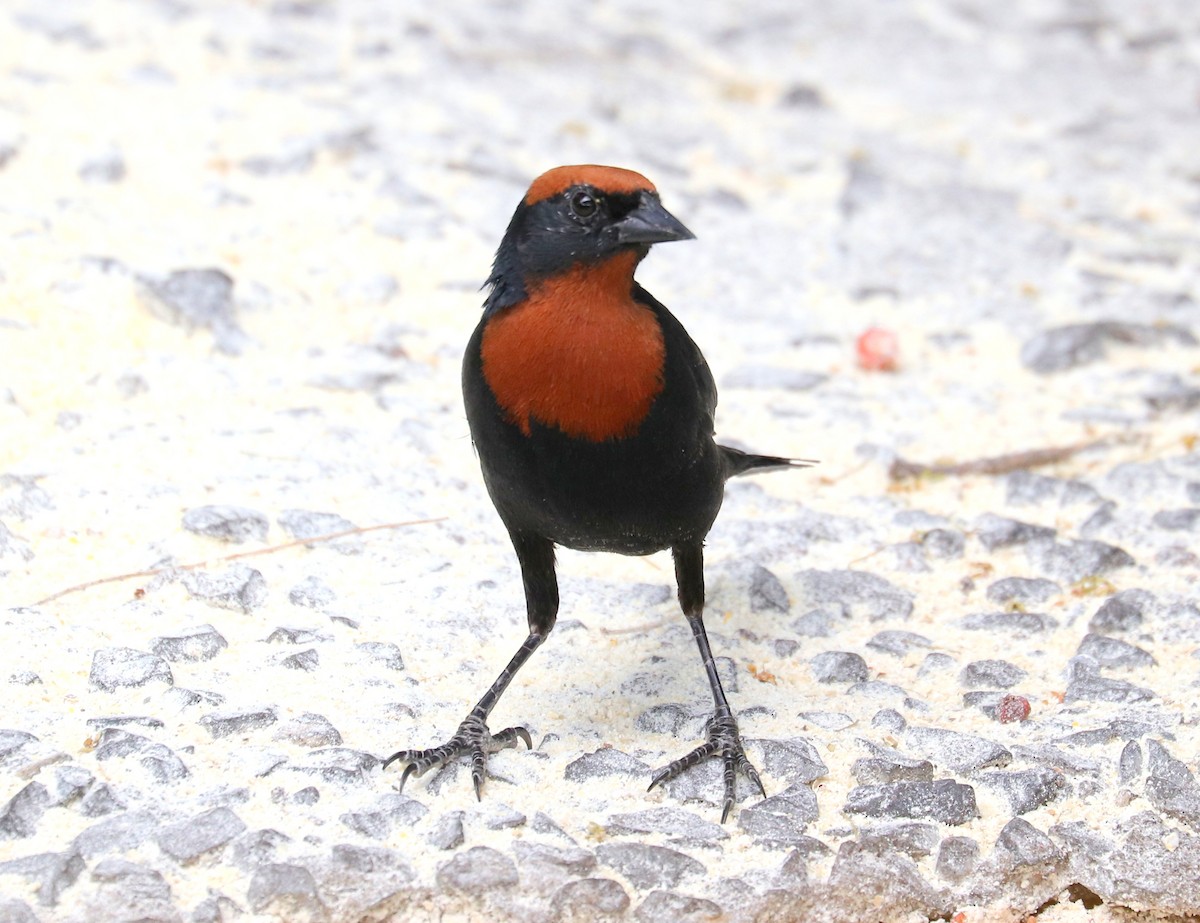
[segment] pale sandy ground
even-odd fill
[[[6,726],[39,738],[0,771],[0,805],[65,764],[79,764],[161,827],[228,804],[249,830],[276,829],[290,839],[260,863],[235,861],[233,842],[178,863],[151,833],[85,856],[86,869],[50,903],[34,877],[0,874],[2,920],[399,919],[571,915],[561,892],[521,865],[521,885],[448,886],[445,864],[479,846],[511,858],[516,843],[670,843],[667,833],[624,835],[608,830],[615,815],[669,806],[715,822],[715,791],[645,793],[645,775],[564,778],[573,760],[608,746],[656,767],[693,745],[698,719],[674,736],[637,729],[645,710],[672,701],[703,715],[702,673],[670,593],[670,560],[560,554],[564,623],[503,700],[492,727],[526,721],[537,751],[500,753],[480,805],[462,771],[407,786],[429,814],[372,838],[342,823],[393,789],[394,770],[342,786],[299,771],[312,747],[274,735],[299,714],[324,715],[350,750],[381,755],[446,736],[523,637],[523,603],[511,550],[482,488],[460,404],[458,370],[494,246],[529,178],[558,162],[614,162],[646,172],[699,240],[655,250],[638,277],[686,323],[722,383],[719,435],[761,450],[821,459],[818,469],[735,484],[709,541],[710,629],[718,655],[733,657],[746,738],[808,741],[829,769],[812,784],[820,814],[804,831],[831,848],[806,860],[807,885],[779,876],[790,853],[729,823],[719,844],[671,844],[706,867],[671,889],[710,900],[731,918],[812,918],[815,883],[826,919],[1023,919],[1073,881],[1060,864],[1046,879],[998,870],[959,885],[937,878],[934,853],[907,859],[938,899],[898,897],[829,875],[873,820],[843,813],[864,739],[910,751],[904,735],[872,721],[880,709],[1019,749],[1129,719],[1196,774],[1200,629],[1183,610],[1197,594],[1196,532],[1153,527],[1154,512],[1200,506],[1196,409],[1152,411],[1143,395],[1197,379],[1196,345],[1110,346],[1103,361],[1047,376],[1023,367],[1021,346],[1047,327],[1109,319],[1198,331],[1200,22],[1190,4],[1023,4],[1003,14],[986,4],[700,5],[654,13],[629,4],[496,3],[456,11],[389,3],[10,2],[0,9],[0,472],[3,482],[0,643]],[[1023,547],[986,550],[972,532],[984,512],[1051,527],[1072,541],[1106,498],[1117,501],[1115,522],[1088,536],[1125,548],[1137,562],[1090,582],[1067,578],[1043,608],[1060,628],[1032,638],[963,629],[962,616],[1002,609],[983,595],[996,578],[1045,575]],[[247,559],[267,583],[266,599],[246,613],[207,605],[178,580],[133,578],[39,602],[85,580],[215,559],[290,541],[275,519],[288,508],[332,512],[361,527],[437,518],[438,522],[365,533],[356,554],[297,547]],[[1125,639],[1152,653],[1156,664],[1105,672],[1156,694],[1152,703],[1064,702],[1067,664],[1108,593],[1150,589],[1160,608]],[[1065,795],[1021,816],[1041,832],[1077,821],[1118,845],[1134,818],[1162,807],[1117,772],[1121,738],[1078,751]],[[1005,478],[982,475],[891,483],[888,460],[955,461],[1107,438],[1108,442],[1039,473],[1096,487],[1096,502],[1016,504]],[[160,681],[107,693],[88,684],[94,654],[209,624],[229,643],[212,661],[170,663],[175,688],[217,691],[224,704],[187,704]],[[910,619],[847,618],[823,638],[797,631],[802,571],[869,571],[914,595]],[[151,310],[137,279],[214,266],[234,278],[237,332],[190,329]],[[1032,720],[1004,726],[963,701],[958,670],[988,657],[1020,666]],[[133,759],[96,760],[97,718],[153,716],[161,727],[128,726],[180,756],[189,775],[160,785]],[[1069,899],[1041,910],[1044,921],[1163,919],[1200,911],[1200,884],[1161,898],[1118,887],[1092,912]],[[40,812],[30,835],[0,837],[0,862],[65,850],[99,819],[69,803]],[[253,508],[272,520],[268,539],[230,546],[182,529],[184,511],[216,502]],[[825,650],[862,653],[872,678],[902,686],[909,701],[814,683],[808,659]],[[107,854],[158,872],[170,893],[149,910],[112,900],[98,865]],[[1012,812],[994,790],[938,765],[936,776],[975,785],[980,817],[937,833],[974,838],[985,861]],[[902,365],[894,375],[856,369],[853,337],[874,323],[897,331]],[[251,883],[267,861],[313,868],[314,894],[256,901]],[[383,847],[405,871],[391,878],[328,869],[331,846]],[[937,524],[966,536],[964,553],[907,570],[904,546]],[[214,740],[199,718],[240,709],[273,709],[275,725]],[[792,600],[789,613],[749,610],[750,564],[769,567]],[[1166,853],[1200,855],[1186,784],[1182,810],[1164,813]],[[627,897],[610,915],[633,919],[652,889],[603,864],[575,878],[611,878]],[[933,643],[897,658],[866,645],[882,629],[914,631]],[[291,604],[288,591],[315,576],[337,595],[316,610]],[[463,814],[463,845],[438,850],[427,837],[453,811]],[[388,671],[355,645],[396,642],[405,668]],[[265,641],[277,627],[314,630],[299,646]],[[843,712],[853,724],[831,731],[798,715]],[[1128,462],[1151,466],[1133,489],[1112,472]],[[283,658],[312,648],[314,670],[285,669]],[[828,376],[813,388],[786,385],[799,372]],[[321,789],[316,805],[288,800],[309,784]],[[956,663],[918,674],[931,650]],[[1019,753],[1010,769],[1048,764]],[[789,782],[764,771],[772,795]]]

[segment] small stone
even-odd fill
[[[283,863],[268,863],[256,869],[251,879],[247,892],[247,902],[251,911],[255,913],[263,913],[270,908],[273,915],[288,919],[311,916],[325,917],[325,908],[318,895],[316,883],[310,871],[302,866]]]
[[[899,657],[904,657],[912,650],[931,647],[931,642],[928,638],[913,632],[898,630],[886,630],[876,633],[867,643],[867,647]]]
[[[1081,643],[1075,654],[1089,657],[1094,660],[1103,668],[1136,668],[1152,666],[1156,664],[1155,658],[1145,650],[1122,640],[1088,632]]]
[[[455,891],[475,895],[483,895],[500,888],[508,888],[516,886],[519,880],[515,865],[511,859],[494,849],[483,846],[477,846],[455,856],[449,861],[438,866],[436,876],[438,886],[449,891]]]
[[[762,740],[745,739],[745,744],[755,745],[763,752],[759,767],[771,776],[784,779],[789,785],[800,784],[808,784],[828,774],[828,769],[814,746],[807,741],[799,738],[790,738],[781,740],[766,739]]]
[[[872,717],[871,726],[882,729],[895,734],[901,733],[907,726],[907,720],[896,709],[886,708],[878,710]]]
[[[291,840],[286,835],[270,827],[244,833],[233,841],[230,848],[230,857],[234,866],[247,872],[265,864],[275,861],[282,846]]]
[[[776,575],[766,568],[756,564],[752,572],[749,592],[751,612],[772,612],[787,613],[791,606],[786,590]]]
[[[289,762],[286,767],[288,771],[320,776],[324,781],[345,784],[363,784],[369,782],[369,776],[380,766],[381,761],[372,754],[343,747],[332,747],[312,751],[301,759]]]
[[[334,602],[336,598],[336,593],[318,577],[310,576],[290,590],[288,598],[293,605],[314,609],[322,609]]]
[[[725,839],[729,836],[719,825],[703,819],[691,812],[679,808],[661,807],[640,811],[613,815],[605,826],[606,832],[614,836],[631,834],[662,833],[676,841],[702,843]]]
[[[304,713],[285,722],[274,735],[273,740],[283,740],[307,747],[322,747],[337,746],[342,743],[342,737],[335,727],[324,716],[313,713]]]
[[[682,705],[674,703],[653,706],[642,713],[636,720],[636,725],[639,730],[649,733],[663,733],[678,737],[682,729],[692,718],[690,712]]]
[[[219,848],[245,831],[246,825],[227,807],[217,807],[182,822],[163,828],[157,839],[160,848],[178,862],[189,863],[207,852]]]
[[[1021,818],[1014,818],[1003,827],[996,841],[996,850],[1003,851],[1009,855],[1012,868],[1056,862],[1063,860],[1063,853],[1046,834]]]
[[[1071,658],[1068,665],[1068,679],[1064,702],[1093,701],[1128,703],[1147,701],[1156,697],[1152,690],[1121,680],[1105,677],[1100,674],[1097,662],[1088,656],[1076,656]]]
[[[281,626],[274,629],[266,638],[266,643],[277,644],[301,645],[324,642],[331,640],[331,636],[310,628],[297,628]]]
[[[933,765],[927,760],[910,757],[891,747],[875,743],[868,740],[860,740],[860,744],[871,753],[870,757],[855,760],[851,767],[851,773],[861,785],[879,784],[900,781],[932,781],[934,770]]]
[[[293,509],[282,511],[277,520],[280,526],[297,541],[311,540],[345,532],[354,532],[357,528],[356,524],[336,514]],[[333,540],[321,542],[322,546],[328,547],[342,554],[361,554],[365,545],[360,535],[352,534]]]
[[[50,804],[50,794],[43,783],[33,781],[21,788],[0,811],[0,839],[25,838],[33,836],[36,832],[39,821]]]
[[[236,734],[243,734],[270,726],[278,720],[273,708],[230,712],[215,712],[202,716],[199,720],[199,724],[206,728],[214,739],[218,739]]]
[[[1188,825],[1200,834],[1200,786],[1185,762],[1173,758],[1163,745],[1152,738],[1147,742],[1148,762],[1148,776],[1145,788],[1146,796],[1157,809],[1168,816]]]
[[[931,760],[938,766],[957,772],[971,772],[984,768],[1005,766],[1011,761],[1012,755],[1008,750],[996,743],[980,737],[960,733],[940,728],[924,727],[909,727],[905,734],[905,743]]]
[[[815,609],[826,610],[838,618],[856,620],[864,618],[870,621],[886,619],[904,620],[910,616],[913,606],[913,594],[897,587],[877,575],[861,571],[847,570],[822,571],[818,570],[804,570],[797,575],[797,591],[804,611]]]
[[[138,278],[138,294],[142,304],[156,316],[169,323],[191,329],[202,328],[212,330],[217,348],[228,355],[237,355],[244,351],[248,339],[236,323],[233,295],[234,280],[219,268],[175,270],[166,279],[143,277]]]
[[[1065,481],[1055,478],[1037,474],[1027,470],[1020,470],[1009,475],[1006,480],[1006,502],[1010,505],[1044,505],[1051,501],[1057,501],[1060,506],[1069,506],[1080,503],[1100,503],[1102,499],[1097,491],[1088,485],[1078,481]]]
[[[63,892],[75,882],[86,866],[83,858],[76,849],[55,853],[42,853],[6,861],[0,861],[0,875],[12,874],[19,875],[36,884],[39,903],[46,908],[56,906]]]
[[[701,923],[722,920],[727,916],[720,906],[710,900],[678,894],[670,891],[656,890],[647,895],[635,912],[634,917],[640,923],[662,923],[667,920],[673,923]]]
[[[261,572],[244,564],[235,564],[220,573],[211,573],[204,571],[189,571],[184,573],[182,580],[190,595],[194,598],[216,607],[249,613],[263,604],[267,596],[267,584]]]
[[[400,649],[396,644],[389,642],[368,641],[355,644],[356,649],[362,651],[366,657],[390,670],[401,671],[405,669]]]
[[[916,917],[931,919],[948,919],[954,909],[947,894],[935,888],[923,879],[913,860],[894,851],[881,854],[848,840],[840,845],[829,875],[828,885],[833,893],[847,896],[842,900],[849,901],[858,895],[869,896],[871,915],[857,915],[858,919],[881,918],[876,907],[885,906],[889,919],[912,919]]]
[[[586,878],[564,884],[553,896],[551,903],[558,919],[566,921],[590,921],[623,915],[630,905],[630,899],[624,888],[615,880],[598,878]]]
[[[995,719],[1001,724],[1025,721],[1029,717],[1031,710],[1029,701],[1024,697],[1010,694],[1002,696],[996,704],[994,714]]]
[[[583,782],[589,779],[616,775],[629,776],[643,776],[649,774],[651,768],[641,761],[621,751],[610,748],[602,748],[591,753],[585,754],[567,765],[563,776],[570,782]]]
[[[320,802],[320,790],[313,786],[309,786],[296,791],[291,797],[291,802],[295,804],[306,805],[312,805]]]
[[[806,711],[798,713],[797,717],[816,726],[825,730],[836,731],[844,730],[854,725],[855,720],[843,712],[815,711]]]
[[[616,870],[638,890],[675,887],[684,878],[690,876],[705,876],[706,867],[699,861],[673,849],[641,843],[602,843],[596,849],[596,857],[600,863]]]
[[[1170,531],[1200,531],[1200,508],[1186,508],[1171,510],[1161,510],[1152,517],[1152,524],[1156,527]]]
[[[1139,628],[1156,603],[1156,599],[1152,593],[1141,589],[1129,589],[1113,594],[1103,603],[1089,622],[1088,627],[1090,631],[1100,634],[1108,634],[1114,632],[1130,632]]]
[[[527,819],[524,814],[507,805],[501,804],[489,804],[484,820],[485,826],[491,830],[512,829],[525,826]]]
[[[738,826],[761,844],[773,848],[782,848],[796,845],[802,838],[808,824],[818,820],[818,808],[816,796],[805,783],[791,785],[784,791],[742,809],[738,815]]]
[[[43,684],[39,675],[33,671],[25,670],[13,672],[8,678],[9,684],[27,686],[39,684]]]
[[[978,781],[1001,794],[1007,799],[1010,811],[1015,815],[1021,815],[1057,800],[1067,793],[1065,776],[1047,767],[1008,772],[988,772],[977,774]]]
[[[1136,740],[1131,740],[1126,743],[1121,752],[1118,762],[1118,782],[1123,785],[1131,785],[1141,777],[1143,769],[1143,756],[1141,748]]]
[[[269,531],[269,522],[266,516],[252,509],[229,505],[207,505],[188,510],[183,516],[182,525],[187,531],[232,543],[241,543],[248,540],[265,541]]]
[[[943,839],[939,846],[935,868],[937,874],[944,879],[956,883],[970,875],[978,862],[980,851],[978,843],[969,837],[950,836]]]
[[[226,640],[212,625],[206,624],[174,636],[157,637],[151,643],[151,652],[167,661],[201,662],[210,660],[229,645]]]
[[[162,682],[173,686],[174,679],[170,668],[162,658],[143,651],[122,647],[101,649],[95,652],[89,677],[90,686],[106,692],[113,692],[121,688],[140,687],[152,682]]]
[[[457,849],[464,841],[464,831],[463,820],[466,812],[460,811],[452,811],[441,816],[426,837],[428,843],[438,849],[445,850]]]
[[[919,678],[931,675],[939,676],[953,670],[957,662],[953,656],[940,652],[932,652],[924,657],[918,672]]]
[[[307,672],[315,672],[319,667],[319,653],[314,649],[308,649],[285,657],[280,661],[280,665],[287,669],[297,670]]]
[[[108,815],[126,808],[126,803],[113,790],[107,783],[100,783],[95,785],[83,795],[80,801],[79,810],[86,817],[99,817]]]
[[[1036,606],[1044,603],[1061,592],[1061,587],[1053,581],[1041,578],[1010,577],[999,580],[990,585],[986,594],[988,600],[1001,605],[1017,603],[1023,606]]]
[[[951,825],[961,825],[979,816],[974,790],[971,786],[946,779],[935,781],[906,781],[875,785],[858,786],[850,791],[843,812],[878,817],[928,819]]]
[[[1057,627],[1057,620],[1045,614],[1024,612],[997,612],[968,615],[959,621],[959,625],[966,630],[975,631],[988,631],[1007,634],[1019,639],[1047,632]]]
[[[26,903],[21,900],[0,898],[0,923],[39,923],[38,919]]]
[[[967,688],[1005,689],[1014,686],[1027,676],[1027,672],[1005,660],[981,660],[968,663],[959,674],[959,684]]]
[[[74,764],[68,764],[56,767],[53,782],[48,788],[49,798],[49,804],[53,806],[61,806],[70,804],[84,795],[94,781],[94,775],[84,767]]]
[[[126,852],[134,849],[151,838],[157,830],[158,822],[146,811],[130,811],[110,817],[87,828],[76,837],[74,844],[84,858],[90,859],[96,856],[113,852]]]
[[[339,818],[344,825],[358,833],[374,839],[386,839],[397,826],[410,827],[419,821],[428,813],[428,809],[414,798],[397,793],[392,792],[380,796],[369,810],[345,813]]]
[[[1021,545],[1037,540],[1054,540],[1058,530],[1002,517],[987,512],[976,520],[975,527],[976,535],[987,550],[992,551],[1003,548]]]
[[[1098,541],[1076,540],[1063,544],[1051,540],[1030,542],[1025,546],[1026,556],[1031,565],[1049,577],[1069,583],[1075,583],[1085,578],[1106,575],[1120,568],[1132,566],[1136,563],[1135,559],[1121,548]]]
[[[962,556],[965,546],[965,538],[962,532],[941,528],[935,528],[925,533],[921,538],[920,543],[926,554],[933,558],[945,560],[956,559]]]
[[[938,829],[934,824],[905,821],[896,821],[873,826],[865,829],[859,834],[858,843],[861,848],[879,854],[898,852],[914,859],[919,859],[931,854],[938,845],[940,838]]]
[[[866,662],[859,653],[832,651],[819,654],[810,659],[810,664],[814,678],[817,682],[825,684],[863,682],[869,677]]]
[[[199,903],[193,911],[189,923],[225,923],[243,912],[240,906],[232,899],[224,895],[216,894],[208,897]]]

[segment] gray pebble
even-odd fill
[[[1021,815],[1057,800],[1067,794],[1066,780],[1062,774],[1047,767],[1007,772],[987,772],[978,774],[975,778],[981,783],[1000,793],[1007,799],[1010,811],[1015,815]]]
[[[1098,663],[1089,656],[1075,656],[1069,661],[1067,673],[1068,679],[1064,700],[1069,703],[1079,701],[1094,701],[1128,703],[1147,701],[1156,697],[1152,690],[1121,680],[1109,678],[1101,675]]]
[[[828,637],[832,634],[834,617],[833,613],[824,609],[813,609],[793,620],[789,625],[792,631],[803,637]]]
[[[1089,657],[1102,667],[1140,668],[1155,665],[1156,661],[1153,656],[1141,648],[1122,640],[1093,633],[1087,633],[1081,643],[1075,654]]]
[[[98,783],[86,792],[81,799],[79,807],[80,813],[88,817],[101,817],[123,810],[128,806],[113,790],[107,783]]]
[[[738,826],[760,844],[773,848],[783,848],[795,845],[801,838],[808,824],[816,821],[819,813],[816,796],[805,783],[791,785],[784,791],[742,809],[738,815]]]
[[[1088,485],[1078,481],[1066,481],[1024,470],[1011,473],[1006,479],[1006,504],[1019,506],[1028,505],[1042,506],[1054,500],[1061,506],[1069,506],[1081,503],[1100,503],[1102,499],[1098,492]]]
[[[189,772],[186,766],[174,752],[164,744],[153,742],[144,737],[126,732],[116,728],[106,728],[98,736],[94,753],[95,758],[99,761],[136,755],[140,764],[156,781],[164,783],[175,782],[187,777]]]
[[[836,731],[843,730],[852,726],[856,722],[848,715],[841,712],[819,711],[803,711],[796,716],[802,720],[825,730]]]
[[[245,350],[248,340],[237,324],[233,296],[234,281],[227,273],[215,268],[175,270],[165,278],[139,277],[137,289],[141,302],[152,314],[169,323],[191,329],[208,329],[212,331],[217,349],[229,355],[239,355]]]
[[[829,771],[815,747],[808,741],[798,738],[780,740],[768,739],[745,739],[745,744],[759,747],[762,755],[759,764],[762,770],[770,775],[784,779],[789,785],[798,784],[808,784],[826,775]]]
[[[704,843],[728,838],[726,832],[717,824],[704,820],[692,812],[672,807],[662,807],[633,812],[612,815],[605,825],[606,832],[614,836],[634,834],[657,833],[665,834],[673,841],[695,842]]]
[[[1118,760],[1118,782],[1123,785],[1130,785],[1140,779],[1143,769],[1143,752],[1137,741],[1131,740],[1124,745]]]
[[[343,813],[339,818],[342,824],[358,833],[373,839],[386,839],[397,826],[410,827],[419,821],[428,813],[428,809],[415,799],[399,793],[390,792],[382,795],[377,799],[369,810]]]
[[[705,876],[706,867],[695,859],[676,850],[642,843],[603,843],[596,847],[596,858],[600,863],[616,870],[637,889],[669,888],[677,885],[687,876]]]
[[[775,574],[763,566],[755,565],[751,575],[749,592],[751,612],[772,612],[787,613],[790,609],[790,601],[783,585]]]
[[[278,718],[273,708],[248,710],[229,712],[215,712],[202,716],[199,720],[199,724],[206,728],[214,739],[218,739],[236,734],[243,734],[275,724]]]
[[[188,923],[225,923],[243,912],[240,906],[233,900],[225,895],[217,894],[212,894],[196,905]]]
[[[918,671],[918,677],[924,677],[929,675],[940,676],[953,670],[957,662],[953,656],[940,652],[933,652],[924,657]]]
[[[961,531],[941,528],[935,528],[925,533],[919,542],[927,555],[934,558],[944,560],[956,559],[962,556],[965,546],[965,537]]]
[[[93,784],[95,776],[83,766],[68,764],[55,767],[53,780],[48,789],[51,806],[61,806],[70,804],[83,796]]]
[[[337,514],[293,509],[282,511],[277,520],[278,524],[295,540],[303,541],[354,530],[358,527],[354,523]],[[361,535],[354,534],[320,544],[343,554],[360,554],[365,547]]]
[[[861,682],[867,680],[868,674],[866,662],[859,653],[832,651],[819,654],[810,659],[810,665],[815,681],[825,684]]]
[[[158,821],[148,812],[139,810],[118,814],[89,826],[76,837],[73,845],[85,858],[90,859],[100,855],[117,852],[126,852],[136,848],[153,837],[158,828]]]
[[[997,612],[995,613],[981,613],[969,615],[960,620],[959,624],[963,629],[971,631],[988,631],[1010,635],[1016,638],[1024,638],[1049,631],[1057,627],[1058,621],[1052,617],[1041,613],[1019,612]]]
[[[879,854],[895,851],[914,859],[919,859],[932,854],[941,839],[938,829],[934,824],[908,821],[896,821],[867,827],[861,831],[857,841],[860,848]]]
[[[320,747],[339,746],[342,742],[342,737],[335,727],[323,715],[312,713],[304,713],[288,720],[280,727],[273,737],[274,740],[284,740],[306,747]]]
[[[208,505],[190,509],[185,512],[182,521],[183,528],[194,533],[232,543],[241,543],[248,540],[265,541],[269,530],[269,521],[265,515],[253,509],[230,505]]]
[[[320,791],[314,786],[309,786],[296,791],[291,797],[291,802],[295,804],[306,805],[314,805],[320,801]]]
[[[916,633],[902,630],[885,630],[877,633],[867,642],[867,647],[899,657],[904,657],[912,650],[931,647],[930,639]]]
[[[1008,577],[997,581],[989,586],[986,595],[989,601],[1002,605],[1015,602],[1025,606],[1034,606],[1042,604],[1061,592],[1061,587],[1053,581],[1041,578]]]
[[[513,861],[495,849],[483,846],[476,846],[458,854],[449,861],[438,866],[436,876],[438,886],[449,891],[455,891],[475,895],[484,895],[501,888],[509,888],[518,884],[518,873]]]
[[[839,617],[857,620],[863,618],[873,621],[884,619],[908,619],[913,607],[913,594],[897,587],[877,575],[856,570],[804,570],[797,575],[797,591],[805,609],[821,608]]]
[[[332,640],[332,636],[310,628],[297,628],[281,626],[274,629],[265,639],[267,643],[276,644],[286,644],[297,645],[326,642]]]
[[[913,860],[895,851],[880,854],[851,840],[840,845],[830,873],[828,884],[843,906],[850,904],[861,906],[867,913],[854,915],[858,920],[879,916],[878,906],[887,906],[889,917],[897,919],[925,916],[929,918],[948,918],[953,909],[947,894],[936,889],[923,879]]]
[[[1159,528],[1170,531],[1200,531],[1200,508],[1186,508],[1184,509],[1162,510],[1154,514],[1152,518],[1152,524]]]
[[[1058,530],[1002,517],[987,512],[976,520],[974,528],[976,535],[987,550],[992,551],[1002,548],[1020,545],[1037,540],[1053,540]]]
[[[163,828],[157,838],[160,848],[178,862],[187,863],[210,851],[221,847],[245,831],[246,826],[234,812],[225,807],[217,807],[184,821]]]
[[[784,659],[792,657],[801,646],[799,641],[792,639],[775,639],[772,646],[775,656]]]
[[[623,915],[630,905],[630,899],[624,888],[615,880],[599,878],[586,878],[564,884],[555,894],[551,902],[557,918],[564,921],[590,921]]]
[[[460,811],[452,811],[440,816],[426,836],[426,841],[437,849],[444,850],[457,849],[464,841],[464,829],[463,820],[466,812]]]
[[[15,899],[0,898],[0,923],[39,923],[38,919],[26,903]]]
[[[244,833],[232,842],[230,850],[230,857],[234,866],[247,872],[276,860],[282,846],[291,841],[289,837],[277,830],[268,827]]]
[[[220,573],[211,573],[204,571],[190,571],[183,573],[182,582],[192,597],[216,607],[249,613],[263,604],[267,596],[267,584],[261,572],[245,564],[235,564]]]
[[[328,782],[347,784],[353,783],[364,784],[368,782],[370,774],[380,766],[381,761],[372,754],[343,747],[333,747],[312,751],[300,759],[289,762],[285,767],[289,771],[318,776]]]
[[[889,556],[888,569],[904,573],[927,573],[933,570],[927,561],[925,549],[922,544],[915,542],[902,542],[889,545],[885,550]]]
[[[966,665],[959,674],[959,683],[966,688],[1006,689],[1016,685],[1027,676],[1027,672],[1007,661],[990,659],[971,662]]]
[[[506,804],[489,803],[488,807],[484,816],[484,825],[490,830],[497,830],[512,829],[525,826],[527,822],[527,816]]]
[[[909,727],[905,734],[905,743],[931,760],[938,766],[957,772],[972,772],[983,768],[1005,766],[1011,761],[1012,755],[1008,750],[996,743],[983,738],[940,728],[926,727]]]
[[[880,784],[901,781],[931,781],[934,773],[934,766],[927,760],[907,756],[894,748],[866,740],[860,740],[860,744],[866,748],[871,756],[855,760],[851,767],[851,772],[860,785]]]
[[[939,846],[935,868],[937,874],[944,879],[956,883],[962,880],[972,873],[979,859],[980,851],[978,843],[969,837],[950,836],[943,839]]]
[[[314,648],[299,652],[283,657],[279,662],[283,668],[308,672],[315,672],[319,667],[319,654]]]
[[[971,786],[945,779],[936,781],[905,781],[876,785],[859,786],[851,790],[843,810],[848,813],[877,817],[928,819],[951,825],[961,825],[979,816],[974,790]]]
[[[685,725],[692,720],[691,713],[683,705],[675,703],[668,703],[654,706],[641,713],[636,721],[636,727],[643,732],[669,734],[673,736],[679,736],[680,732]]]
[[[73,885],[86,866],[84,859],[76,848],[61,852],[48,852],[0,862],[0,875],[19,875],[36,884],[39,905],[46,907],[55,907],[64,891]]]
[[[1104,601],[1088,623],[1089,630],[1101,634],[1108,634],[1114,632],[1131,632],[1140,627],[1148,614],[1156,604],[1156,597],[1148,591],[1141,589],[1127,589],[1114,594]]]
[[[100,730],[107,728],[126,728],[132,726],[155,730],[159,730],[165,728],[165,723],[160,719],[149,716],[129,715],[122,716],[107,716],[87,719],[88,726]]]
[[[170,667],[161,657],[142,651],[122,647],[101,649],[94,653],[89,679],[90,686],[106,692],[113,692],[120,688],[140,687],[152,682],[161,682],[173,686],[174,680]]]
[[[1147,798],[1160,811],[1170,817],[1186,824],[1200,834],[1200,786],[1186,763],[1172,757],[1163,745],[1151,738],[1147,742],[1148,764],[1148,776],[1145,788]]]
[[[899,733],[907,727],[907,721],[896,709],[885,708],[877,711],[872,717],[871,726],[895,733]]]
[[[1116,343],[1144,347],[1155,347],[1171,341],[1184,345],[1195,345],[1195,337],[1185,328],[1172,325],[1137,324],[1118,321],[1097,321],[1050,328],[1036,335],[1021,348],[1021,361],[1029,369],[1040,374],[1051,374],[1104,359],[1109,344]]]
[[[38,674],[32,671],[26,670],[13,672],[8,678],[9,683],[15,685],[22,685],[26,686],[38,684],[42,684],[43,682]]]
[[[325,908],[318,895],[316,882],[308,869],[300,865],[281,863],[268,863],[257,868],[251,877],[246,896],[247,904],[253,913],[263,913],[269,909],[285,918],[292,918],[314,916],[324,918],[326,914]]]
[[[1059,862],[1064,858],[1064,854],[1049,836],[1021,818],[1014,818],[1005,824],[997,838],[995,847],[998,852],[1006,853],[1012,869],[1028,866]]]
[[[210,660],[229,645],[226,640],[212,625],[206,624],[175,635],[155,638],[151,643],[151,651],[156,655],[170,662],[201,662]]]
[[[27,838],[35,835],[39,821],[50,804],[50,795],[44,784],[33,780],[19,790],[0,810],[0,839]]]
[[[641,776],[650,774],[650,767],[641,761],[621,751],[610,748],[602,748],[590,753],[582,755],[568,764],[564,772],[564,777],[571,782],[583,782],[589,779],[616,775],[623,776]]]
[[[1068,543],[1060,543],[1053,541],[1034,541],[1025,546],[1026,557],[1030,565],[1049,577],[1063,582],[1072,583],[1091,577],[1104,575],[1121,568],[1132,566],[1136,563],[1133,557],[1119,547],[1097,541],[1075,540]]]
[[[657,890],[647,895],[634,914],[634,918],[641,923],[661,923],[668,920],[674,923],[699,923],[724,919],[727,915],[718,904],[706,899],[688,896],[669,891]]]
[[[315,609],[322,609],[336,600],[336,593],[318,577],[310,575],[289,591],[289,601],[294,605]]]

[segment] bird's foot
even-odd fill
[[[463,753],[470,757],[472,780],[476,795],[480,800],[489,755],[500,750],[516,746],[519,739],[532,749],[532,741],[527,729],[519,726],[507,728],[495,734],[491,733],[486,722],[486,713],[474,709],[459,726],[455,734],[445,743],[433,748],[418,750],[400,750],[386,759],[382,765],[385,770],[393,761],[406,763],[398,788],[400,792],[410,776],[422,776],[431,768],[444,766]]]
[[[724,765],[723,772],[724,794],[721,824],[725,823],[732,811],[735,801],[737,772],[742,771],[754,784],[765,799],[766,795],[760,776],[744,752],[736,720],[728,709],[719,709],[707,723],[707,741],[689,753],[655,772],[648,790],[677,776],[686,770],[712,757],[719,757]]]

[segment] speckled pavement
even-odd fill
[[[1200,7],[1189,1],[677,4],[506,2],[467,5],[305,0],[11,0],[0,20],[0,921],[819,920],[1185,920],[1200,915],[1200,158]],[[656,248],[638,274],[702,345],[721,389],[718,436],[734,445],[821,460],[817,468],[735,481],[707,545],[710,637],[769,798],[746,791],[723,826],[713,765],[647,794],[650,772],[696,744],[709,704],[703,672],[674,600],[670,560],[560,553],[561,622],[497,708],[494,727],[526,722],[535,747],[497,753],[480,803],[461,766],[399,784],[381,756],[445,739],[524,637],[524,606],[513,553],[484,491],[463,418],[457,372],[496,243],[531,177],[569,162],[611,163],[643,171],[699,240]],[[855,338],[874,325],[899,337],[895,372],[860,369]]]

